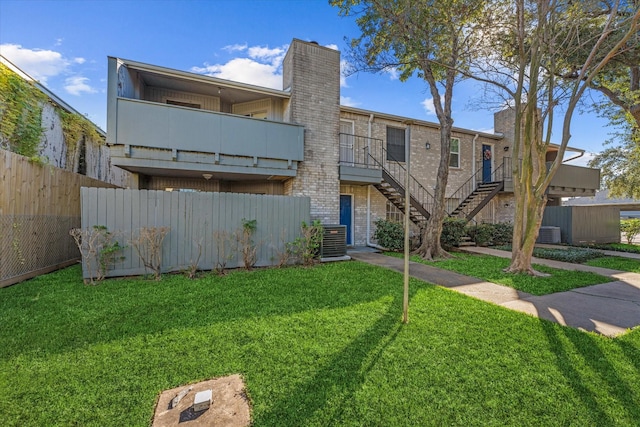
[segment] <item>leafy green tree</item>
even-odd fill
[[[629,16],[617,14],[620,1],[613,2],[611,12],[605,16],[594,17],[596,1],[586,0],[581,2],[546,0],[516,0],[511,4],[503,4],[502,15],[506,18],[492,31],[486,33],[487,51],[471,72],[481,80],[490,83],[514,110],[516,123],[513,150],[513,179],[516,210],[514,220],[512,259],[507,271],[517,273],[541,274],[532,269],[531,259],[546,203],[546,190],[561,164],[570,136],[572,116],[581,98],[608,63],[623,52],[628,41],[638,30],[638,10]],[[551,143],[551,133],[555,120],[561,120],[562,128],[557,156],[548,169],[546,155]],[[597,24],[598,31],[589,32],[589,37],[583,37],[582,30],[585,25]]]
[[[442,247],[440,238],[446,213],[445,193],[448,179],[451,133],[453,121],[451,108],[454,84],[462,78],[461,70],[466,70],[475,50],[482,45],[481,30],[491,15],[486,0],[331,0],[331,4],[338,7],[342,16],[355,16],[362,34],[351,41],[352,55],[355,69],[369,71],[387,71],[395,68],[400,74],[400,80],[405,81],[415,75],[426,82],[430,92],[440,127],[440,157],[431,215],[423,231],[422,244],[416,252],[427,259],[449,256]]]

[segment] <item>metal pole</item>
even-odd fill
[[[404,233],[404,284],[403,307],[403,323],[408,323],[409,286],[409,254],[410,250],[409,245],[410,241],[409,237],[410,227],[410,192],[409,188],[410,184],[410,149],[411,127],[411,123],[407,123],[407,126],[405,134],[405,162],[406,166],[405,187],[405,200]]]

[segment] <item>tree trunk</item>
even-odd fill
[[[524,273],[537,276],[549,276],[545,273],[542,273],[535,270],[532,265],[531,259],[533,255],[534,246],[538,236],[546,204],[546,196],[541,197],[531,197],[522,202],[524,209],[524,215],[515,218],[514,227],[514,239],[512,245],[512,256],[510,266],[504,270],[510,273]]]
[[[445,206],[445,194],[448,178],[450,151],[451,128],[453,123],[451,119],[440,121],[446,123],[441,128],[441,153],[437,176],[437,181],[434,193],[434,201],[431,215],[426,225],[422,231],[422,237],[421,246],[414,252],[424,259],[431,260],[438,258],[448,258],[451,256],[441,247],[441,235],[443,227],[443,222],[446,216]]]

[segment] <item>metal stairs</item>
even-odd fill
[[[505,169],[503,164],[485,176],[482,166],[449,198],[462,201],[452,211],[448,212],[449,216],[463,219],[470,222],[493,198],[497,194],[504,189],[504,179]],[[374,156],[367,150],[368,156],[374,164],[381,168],[383,181],[373,186],[398,209],[405,215],[405,185],[407,172],[402,163],[394,159],[384,148],[380,147],[379,156]],[[409,175],[410,208],[409,217],[412,222],[419,227],[423,226],[430,217],[430,213],[433,209],[434,199],[433,195],[411,175]]]
[[[381,193],[397,208],[405,215],[405,184],[407,177],[407,172],[402,163],[396,160],[383,148],[380,149],[380,159],[370,154],[371,160],[381,168],[383,181],[378,184],[374,184],[374,187]],[[433,195],[409,173],[409,182],[410,204],[409,217],[412,222],[419,227],[422,227],[430,217],[430,212],[433,206]]]
[[[461,203],[451,212],[450,211],[449,216],[464,219],[469,221],[487,205],[495,195],[499,193],[504,187],[504,181],[496,181],[498,182],[478,183],[475,189],[463,199]]]

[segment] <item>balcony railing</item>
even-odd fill
[[[339,160],[341,165],[367,168],[380,169],[381,165],[373,160],[382,158],[383,140],[350,134],[340,133],[339,138]]]
[[[174,106],[145,101],[117,98],[117,127],[115,144],[122,145],[191,152],[212,153],[220,155],[272,159],[291,161],[302,161],[304,153],[304,127],[299,125],[270,121],[223,113]]]

